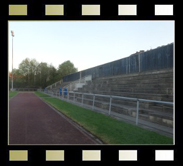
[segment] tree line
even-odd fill
[[[36,60],[37,59],[32,59],[26,58],[19,64],[19,68],[17,69],[13,69],[13,71],[9,72],[9,89],[11,89],[12,73],[13,75],[13,87],[16,88],[41,88],[43,89],[49,85],[50,85],[62,79],[63,77],[64,76],[78,71],[78,70],[70,60],[66,61],[60,64],[57,69],[52,65],[45,62],[38,63]]]

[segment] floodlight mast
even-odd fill
[[[12,39],[12,92],[13,90],[13,43],[14,31],[11,31]]]

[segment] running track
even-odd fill
[[[96,144],[96,142],[90,137],[75,127],[64,118],[61,116],[45,103],[38,97],[33,93],[19,93],[9,101],[9,144],[45,144]]]

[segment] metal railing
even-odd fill
[[[59,98],[69,102],[70,101],[74,102],[75,103],[81,103],[79,104],[84,105],[83,101],[86,100],[90,100],[92,102],[92,106],[91,107],[93,111],[95,107],[95,104],[99,101],[96,101],[96,97],[101,97],[108,98],[109,100],[109,105],[108,114],[111,115],[111,108],[113,100],[114,99],[128,100],[136,102],[136,114],[135,121],[136,125],[138,125],[139,117],[139,106],[140,102],[157,103],[169,105],[173,105],[174,104],[173,102],[161,101],[145,99],[143,99],[128,97],[117,96],[109,95],[94,94],[88,93],[82,93],[78,92],[70,91],[67,92],[67,95],[59,94],[61,93],[57,92],[55,94],[51,91],[45,91],[47,92],[42,91],[45,93],[49,94],[53,96],[59,97]],[[80,95],[80,97],[77,97],[77,99],[81,99],[81,102],[76,101],[76,96],[76,95]],[[88,99],[83,96],[91,96],[92,98],[93,99]],[[73,98],[72,100],[70,99]],[[90,106],[89,104],[88,106]]]

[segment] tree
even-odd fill
[[[39,64],[35,59],[29,60],[31,59],[27,58],[26,59],[22,61],[19,65],[19,69],[21,74],[24,75],[27,83],[27,87],[34,87],[36,86],[35,81],[35,77],[37,69],[37,67]]]
[[[31,85],[35,87],[36,85],[35,77],[37,69],[37,67],[39,63],[34,59],[33,58],[30,62],[30,76],[31,80],[30,78],[31,81]]]
[[[74,67],[74,64],[69,61],[63,62],[65,63],[60,64],[58,70],[52,65],[50,64],[49,66],[48,64],[44,62],[39,63],[35,60],[37,59],[33,59],[25,58],[19,65],[19,69],[13,69],[14,87],[17,88],[23,88],[27,87],[32,88],[30,87],[39,88],[44,88],[62,79],[63,76],[76,72],[77,72],[77,68]],[[11,84],[11,72],[9,72],[9,87]]]
[[[25,76],[24,78],[27,83],[27,86],[31,85],[30,84],[30,80],[29,82],[30,78],[30,60],[31,59],[27,58],[26,59],[22,61],[19,65],[19,70],[21,74]]]
[[[74,73],[78,71],[78,69],[74,67],[74,64],[68,60],[69,61],[66,61],[59,65],[58,69],[58,73],[60,77],[60,79],[64,78],[62,77],[69,74]]]
[[[58,81],[57,77],[58,79],[58,73],[55,67],[51,65],[47,66],[49,67],[49,73],[48,78],[49,76],[47,84],[49,85],[54,83]]]
[[[20,88],[25,86],[25,80],[24,77],[26,77],[21,74],[19,69],[15,69],[14,67],[13,71],[13,82],[14,88]],[[12,82],[12,74],[10,71],[9,73],[9,87],[11,90]]]

